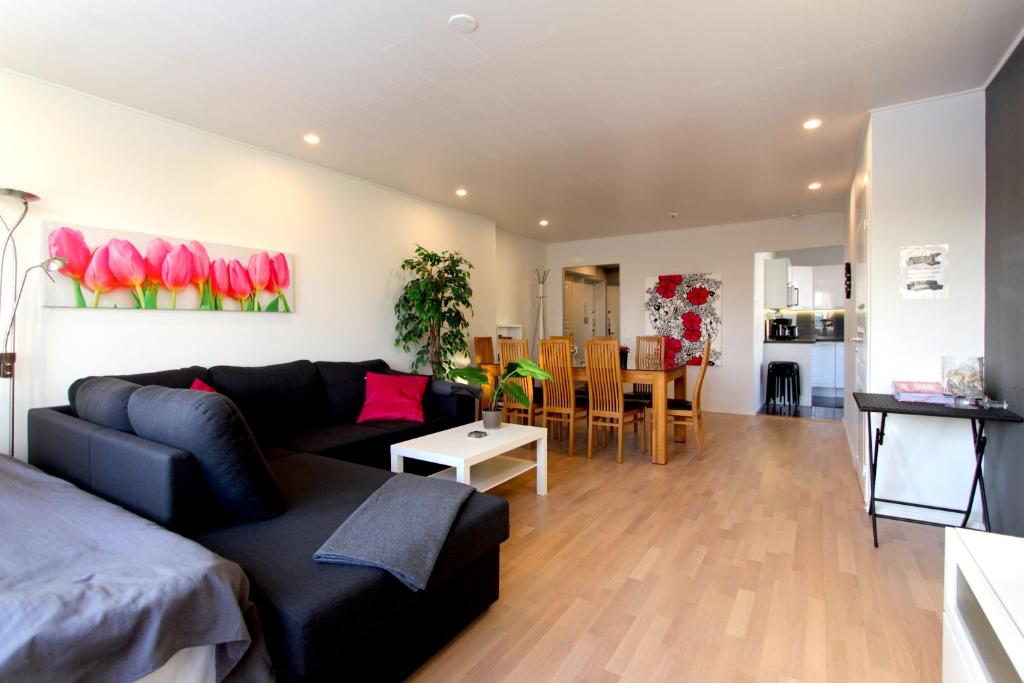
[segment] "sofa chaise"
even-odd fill
[[[279,681],[357,680],[399,680],[407,676],[498,598],[499,547],[509,534],[508,503],[500,498],[474,492],[458,514],[425,591],[413,592],[389,574],[373,568],[316,563],[312,557],[319,546],[367,498],[389,478],[389,444],[472,421],[475,409],[473,397],[445,382],[433,382],[424,395],[424,422],[355,423],[364,395],[366,372],[392,372],[382,360],[352,363],[302,361],[256,368],[226,366],[190,368],[118,377],[124,381],[99,403],[86,377],[70,386],[68,406],[29,411],[29,461],[42,469],[192,539],[241,566],[248,576]],[[268,471],[280,503],[270,513],[239,516],[226,507],[221,490],[205,465],[219,453],[200,453],[208,442],[246,449],[250,441],[256,454],[251,463]],[[159,407],[159,390],[153,403],[117,398],[118,387],[142,385],[138,397],[157,387],[188,388],[198,378],[219,392],[213,411],[204,409],[187,419]],[[210,394],[161,390],[172,396],[207,406]],[[157,440],[134,433],[140,420],[151,425],[145,433]],[[188,444],[198,443],[194,453],[180,447],[177,434]],[[87,404],[81,406],[83,386],[90,390]],[[204,430],[215,432],[213,441],[203,441]],[[233,441],[216,441],[226,429]],[[132,409],[132,420],[125,420],[125,403]]]

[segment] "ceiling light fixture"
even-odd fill
[[[810,118],[802,124],[804,129],[809,130],[813,130],[819,128],[822,124],[822,120],[818,118]]]
[[[815,181],[814,181],[807,186],[808,190],[814,191],[819,190],[822,186],[821,182]]]
[[[313,133],[308,133],[303,136],[303,140],[309,145],[316,145],[320,143],[320,138],[317,134]]]
[[[449,27],[453,30],[460,33],[467,34],[474,32],[478,27],[478,22],[472,15],[461,13],[450,17],[448,21]]]
[[[460,187],[455,190],[455,194],[459,197],[463,197],[467,196],[468,192],[465,188]]]
[[[549,221],[546,219],[541,219],[538,224],[542,227],[546,227],[549,225]]]

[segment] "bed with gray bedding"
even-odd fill
[[[269,660],[259,632],[259,622],[249,598],[249,582],[239,566],[186,539],[15,459],[0,457],[0,680],[65,681],[133,681],[159,668],[180,649],[208,645],[216,646],[216,680],[272,681]]]

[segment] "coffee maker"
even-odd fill
[[[797,326],[794,324],[794,320],[790,318],[775,318],[769,321],[769,339],[777,341],[786,341],[796,339],[797,335]]]

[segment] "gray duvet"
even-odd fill
[[[0,681],[132,681],[160,667],[177,651],[192,646],[216,645],[217,680],[264,681],[272,677],[250,598],[248,580],[239,567],[196,544],[21,462],[0,455]]]

